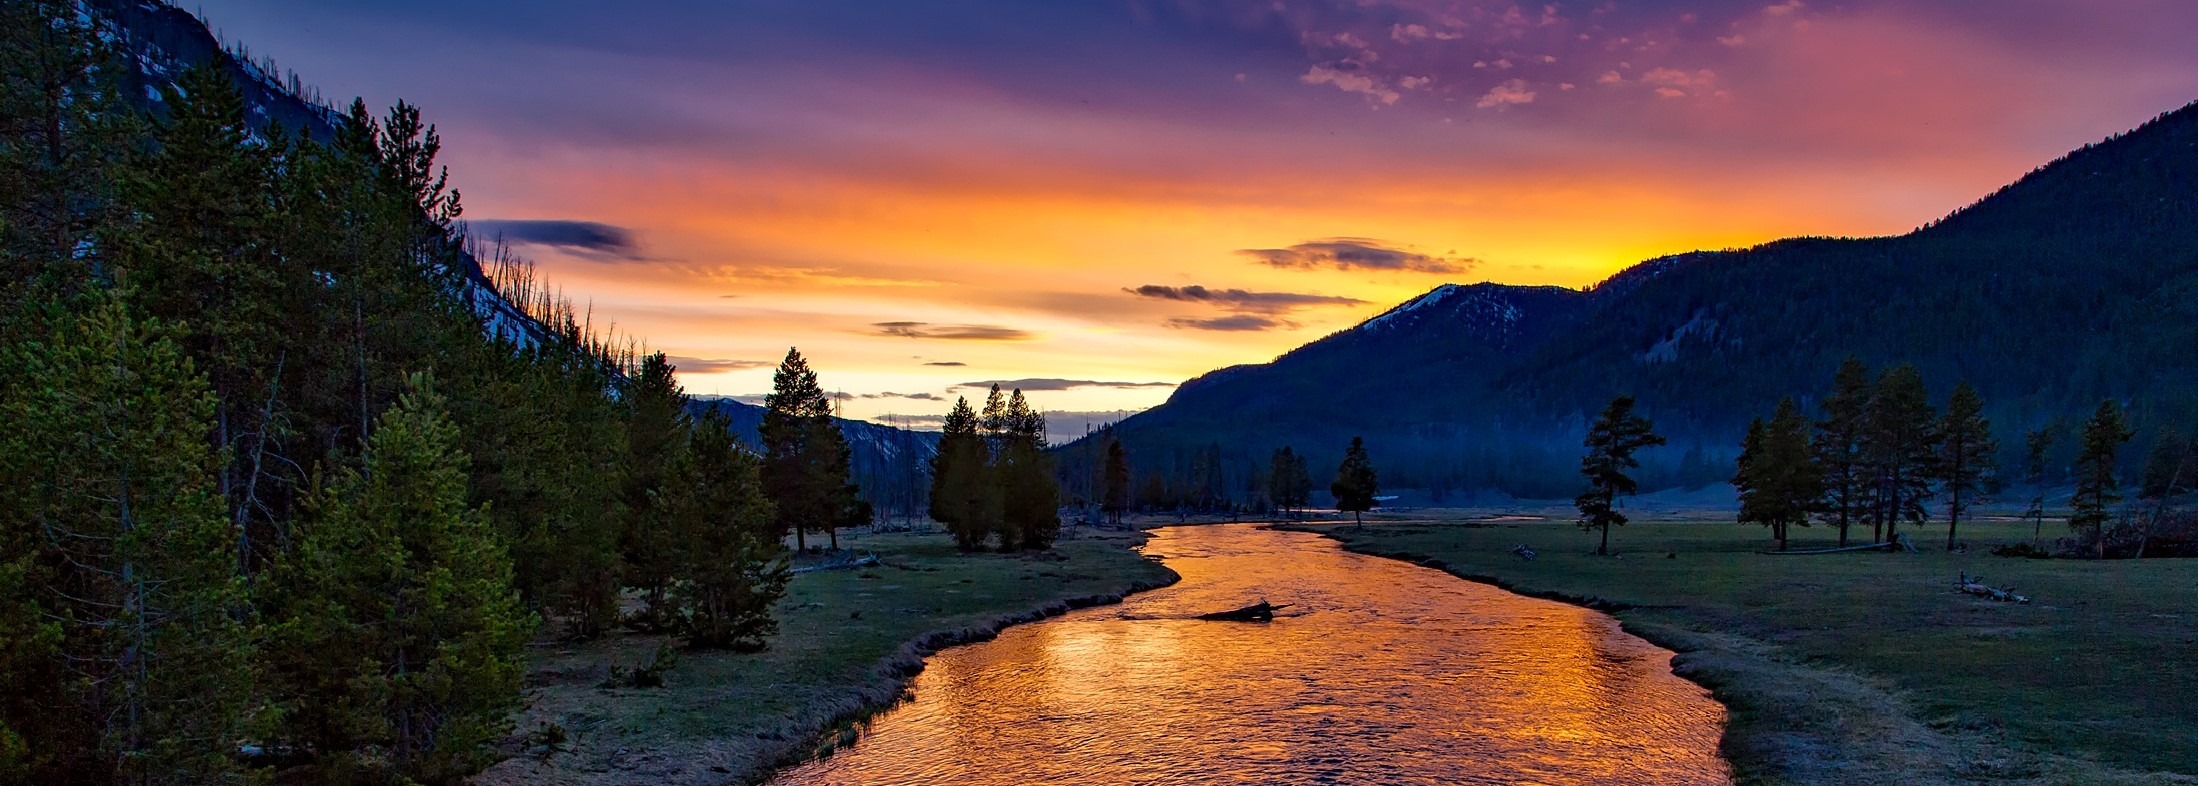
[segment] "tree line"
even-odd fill
[[[1044,415],[1031,406],[1019,388],[1004,396],[997,383],[989,390],[982,413],[971,408],[966,397],[959,397],[944,421],[943,432],[932,465],[930,516],[947,527],[963,551],[974,551],[994,543],[1000,551],[1041,550],[1050,547],[1059,533],[1060,489],[1046,448]]]
[[[355,101],[323,130],[255,125],[235,85],[211,64],[182,73],[153,113],[128,99],[102,23],[56,0],[0,2],[0,366],[0,558],[0,781],[50,783],[197,783],[257,779],[277,766],[296,783],[453,782],[485,766],[520,697],[525,642],[540,630],[587,639],[623,626],[707,647],[758,648],[776,628],[768,610],[787,582],[786,533],[830,532],[860,511],[846,477],[846,454],[798,351],[788,354],[761,449],[741,447],[718,418],[690,418],[670,363],[588,323],[532,282],[530,269],[499,249],[483,271],[465,236],[460,199],[437,160],[441,140],[415,107],[401,102],[380,118]],[[527,324],[483,326],[499,299]]]
[[[1759,417],[1749,424],[1732,480],[1740,494],[1739,521],[1767,526],[1783,551],[1794,527],[1822,523],[1837,529],[1839,546],[1848,546],[1851,528],[1868,525],[1872,544],[1894,542],[1901,524],[1929,521],[1932,501],[1943,498],[1948,524],[1946,549],[1958,548],[1960,522],[1981,497],[2005,486],[1998,474],[1998,447],[1982,396],[1965,381],[1953,388],[1942,413],[1930,403],[1923,377],[1912,364],[1896,366],[1873,376],[1865,364],[1851,356],[1840,366],[1815,418],[1804,415],[1791,397],[1781,401],[1767,420]],[[2119,404],[2102,401],[2084,426],[2077,455],[2070,528],[2098,540],[2120,495],[2118,450],[2132,435]],[[2052,430],[2041,428],[2026,433],[2024,475],[2033,493],[2028,512],[2042,527]]]

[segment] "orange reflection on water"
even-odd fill
[[[1730,782],[1716,751],[1725,713],[1702,689],[1669,674],[1670,653],[1624,634],[1604,615],[1558,603],[1529,599],[1404,563],[1350,554],[1318,536],[1227,525],[1163,529],[1148,548],[1185,577],[1177,586],[1134,597],[1127,603],[1011,629],[994,641],[940,652],[914,684],[915,700],[879,717],[854,748],[782,774],[782,784],[1299,783],[1713,784]],[[1203,622],[1188,617],[1262,598],[1297,605],[1269,624]]]

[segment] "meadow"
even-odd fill
[[[659,638],[621,634],[585,644],[540,640],[531,654],[526,703],[507,759],[476,779],[481,784],[758,783],[780,765],[823,754],[855,738],[857,723],[897,702],[908,679],[921,669],[923,656],[943,646],[990,638],[999,628],[1080,607],[1118,601],[1125,593],[1172,583],[1176,575],[1134,551],[1145,535],[1070,527],[1052,552],[959,554],[946,534],[842,534],[843,548],[879,557],[880,565],[797,574],[777,609],[780,631],[760,653],[681,651],[659,687],[604,687],[613,667],[631,669],[651,664]]]
[[[1356,551],[1405,559],[1517,591],[1610,609],[1630,631],[1675,650],[1674,670],[1709,687],[1732,711],[1724,748],[1744,783],[2197,783],[2198,760],[2198,560],[2095,561],[1995,557],[1992,546],[2032,541],[2030,522],[1963,522],[1964,554],[1944,551],[1944,523],[1909,530],[1921,552],[1790,556],[1759,553],[1773,546],[1762,527],[1744,527],[1699,511],[1675,510],[1613,531],[1614,558],[1591,556],[1594,540],[1554,511],[1420,512],[1366,525],[1314,525]],[[2003,603],[1956,593],[1952,584],[1965,572],[2033,598],[2029,605]],[[1791,549],[1834,546],[1829,529],[1800,529]],[[1531,562],[1510,552],[1522,543],[1539,552]]]

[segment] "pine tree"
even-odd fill
[[[1584,443],[1587,451],[1581,462],[1581,471],[1589,487],[1574,499],[1581,516],[1577,521],[1584,530],[1601,532],[1601,542],[1595,554],[1608,555],[1609,527],[1626,523],[1627,517],[1615,508],[1618,496],[1630,496],[1637,491],[1637,482],[1624,471],[1640,466],[1633,454],[1641,448],[1663,445],[1666,438],[1654,433],[1652,421],[1633,414],[1634,398],[1622,395],[1613,399],[1591,427]]]
[[[1839,547],[1847,546],[1850,525],[1867,509],[1870,496],[1865,439],[1866,418],[1871,386],[1867,368],[1859,359],[1849,356],[1842,364],[1835,377],[1833,390],[1821,403],[1822,414],[1812,446],[1816,465],[1822,470],[1825,498],[1819,509],[1827,522],[1837,525]]]
[[[760,649],[777,628],[769,608],[783,594],[790,574],[784,548],[773,527],[770,503],[762,494],[757,461],[733,441],[730,419],[713,411],[699,421],[687,449],[680,452],[669,469],[661,509],[682,557],[673,598],[689,641],[697,646],[743,650]]]
[[[1354,437],[1346,451],[1345,456],[1331,485],[1331,493],[1335,498],[1338,511],[1353,511],[1355,524],[1363,528],[1362,513],[1374,507],[1378,488],[1378,479],[1375,469],[1371,463],[1362,437]]]
[[[1007,481],[1002,475],[1009,444],[1007,399],[999,385],[994,384],[989,389],[984,408],[979,413],[977,423],[985,450],[985,460],[981,474],[981,495],[970,509],[975,515],[975,526],[981,527],[981,538],[997,537],[999,550],[1012,551],[1017,549],[1019,532],[1006,521],[1007,510],[1005,492]]]
[[[34,384],[0,385],[0,490],[8,498],[0,538],[0,582],[23,592],[0,598],[0,625],[11,633],[0,649],[0,679],[29,689],[0,702],[0,769],[28,773],[30,782],[111,781],[151,784],[209,782],[238,776],[227,747],[245,730],[253,704],[248,612],[216,479],[219,456],[207,442],[215,406],[206,383],[162,324],[138,316],[124,295],[96,290],[55,335],[0,356],[0,362]]]
[[[1925,505],[1931,494],[1931,481],[1938,475],[1939,419],[1929,404],[1924,382],[1914,366],[1905,364],[1883,372],[1873,388],[1865,419],[1864,445],[1872,487],[1874,523],[1879,526],[1878,542],[1893,542],[1901,521],[1919,523],[1929,518]]]
[[[973,551],[982,547],[988,534],[982,509],[985,497],[987,449],[978,428],[977,415],[969,406],[966,398],[958,398],[956,404],[946,417],[937,451],[932,460],[931,517],[948,527],[961,551]]]
[[[2143,467],[2139,485],[2141,498],[2161,500],[2190,492],[2195,487],[2191,463],[2191,444],[2185,437],[2172,428],[2162,428],[2156,437]]]
[[[2053,431],[2048,428],[2039,428],[2026,433],[2025,439],[2026,453],[2025,473],[2034,490],[2034,495],[2025,517],[2032,518],[2034,523],[2033,546],[2042,539],[2042,523],[2045,516],[2045,507],[2047,468],[2047,453],[2053,440]]]
[[[279,622],[273,634],[286,731],[319,757],[315,766],[322,774],[373,773],[371,780],[456,781],[490,762],[485,745],[501,736],[519,699],[523,647],[535,623],[513,593],[510,561],[483,515],[466,501],[466,459],[441,397],[424,376],[414,375],[395,406],[378,419],[363,471],[344,469],[317,494],[298,549],[279,568]]]
[[[1296,475],[1299,459],[1291,445],[1276,450],[1269,461],[1268,486],[1271,500],[1281,513],[1287,515],[1304,502],[1296,497]]]
[[[1110,518],[1110,523],[1118,527],[1122,525],[1122,517],[1131,504],[1130,471],[1126,452],[1119,439],[1110,438],[1107,443],[1104,471],[1104,493],[1102,509]]]
[[[1772,527],[1774,520],[1770,474],[1770,462],[1765,445],[1766,427],[1762,417],[1751,420],[1744,437],[1741,450],[1736,459],[1735,473],[1731,480],[1737,491],[1739,506],[1737,521],[1742,524],[1758,524]]]
[[[1018,388],[1012,392],[1003,414],[1003,447],[998,459],[1003,516],[1001,534],[1002,549],[1011,548],[1010,543],[1024,549],[1041,550],[1051,546],[1059,531],[1059,488],[1049,457],[1044,453],[1046,443],[1044,417],[1033,408]]]
[[[2096,542],[2097,558],[2104,559],[2106,555],[2106,526],[2111,517],[2110,508],[2121,499],[2117,452],[2135,433],[2125,424],[2122,409],[2110,400],[2103,401],[2085,425],[2081,438],[2081,451],[2077,458],[2075,492],[2071,499],[2070,529],[2087,535]]]
[[[661,351],[645,358],[628,391],[629,410],[625,489],[626,522],[620,539],[624,584],[641,591],[643,606],[631,622],[641,630],[659,632],[670,627],[670,586],[683,561],[675,529],[657,508],[669,467],[680,460],[693,426],[685,410],[689,399],[675,378],[676,370]]]
[[[775,373],[773,391],[765,400],[766,412],[759,430],[763,449],[761,475],[766,496],[774,503],[782,527],[794,531],[798,549],[806,549],[805,533],[819,530],[829,533],[836,550],[836,528],[848,518],[848,512],[854,504],[855,489],[850,480],[850,452],[832,416],[831,402],[798,349],[791,349]]]
[[[1974,388],[1965,381],[1957,386],[1950,398],[1946,413],[1937,430],[1940,442],[1937,466],[1941,488],[1948,496],[1949,522],[1947,548],[1950,552],[1956,545],[1956,533],[1961,515],[1972,502],[1967,498],[1979,492],[1993,472],[1998,446],[1991,433],[1990,423],[1982,416],[1983,401]]]

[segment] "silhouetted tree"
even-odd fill
[[[1353,437],[1330,489],[1339,511],[1353,511],[1356,525],[1363,528],[1362,513],[1373,508],[1378,490],[1378,478],[1361,437]]]
[[[2039,428],[2025,433],[2026,454],[2025,473],[2035,492],[2025,516],[2034,519],[2033,546],[2042,539],[2042,522],[2045,516],[2045,505],[2047,470],[2047,453],[2053,440],[2053,432],[2048,428]]]
[[[1613,399],[1590,428],[1584,444],[1588,451],[1581,461],[1581,471],[1589,487],[1574,499],[1581,516],[1577,521],[1584,530],[1601,532],[1601,542],[1595,554],[1607,556],[1609,531],[1611,525],[1623,525],[1629,519],[1615,508],[1617,497],[1635,494],[1638,483],[1625,472],[1640,467],[1633,455],[1638,449],[1666,444],[1665,438],[1654,433],[1652,421],[1632,413],[1635,403],[1633,397],[1621,395]]]
[[[1891,542],[1901,521],[1920,523],[1929,517],[1924,504],[1931,495],[1931,481],[1937,476],[1938,448],[1940,441],[1938,417],[1930,405],[1923,379],[1914,366],[1904,364],[1883,372],[1873,388],[1865,420],[1864,443],[1872,487],[1873,517],[1878,541]]]
[[[1965,381],[1958,385],[1951,395],[1946,413],[1938,428],[1940,447],[1937,466],[1941,488],[1948,496],[1949,522],[1947,550],[1954,550],[1959,519],[1971,502],[1969,497],[1980,491],[1995,469],[1995,456],[1998,446],[1982,413],[1984,402],[1973,387]]]
[[[1847,546],[1850,525],[1867,507],[1869,488],[1865,442],[1866,413],[1870,396],[1870,381],[1867,367],[1857,358],[1849,356],[1843,362],[1835,376],[1833,390],[1820,404],[1822,412],[1812,445],[1815,461],[1824,476],[1820,485],[1826,495],[1818,509],[1828,522],[1837,525],[1839,546]]]
[[[1780,550],[1785,550],[1791,525],[1806,525],[1810,514],[1823,497],[1821,472],[1811,458],[1807,423],[1791,398],[1782,399],[1769,423],[1759,420],[1751,424],[1733,482],[1741,493],[1740,520],[1744,523],[1757,523],[1771,528]]]
[[[761,476],[765,495],[774,503],[780,523],[795,533],[797,549],[806,549],[805,532],[826,531],[836,551],[836,529],[846,518],[856,488],[851,484],[850,451],[832,416],[831,400],[818,384],[817,376],[797,349],[790,349],[774,375],[773,392],[766,397],[766,411],[758,431],[763,449]]]
[[[1122,516],[1131,504],[1130,471],[1126,451],[1118,439],[1108,439],[1104,470],[1104,492],[1102,509],[1109,517],[1112,524],[1119,527],[1122,523]]]
[[[2071,501],[2070,529],[2087,534],[2097,543],[2097,557],[2104,560],[2106,553],[2105,526],[2110,519],[2110,508],[2121,499],[2117,452],[2133,435],[2133,431],[2126,425],[2121,408],[2109,399],[2101,403],[2084,427],[2076,469],[2076,486]]]
[[[1059,531],[1059,486],[1047,453],[1044,416],[1032,408],[1019,388],[1012,392],[1004,411],[1001,449],[996,458],[998,468],[994,475],[1001,484],[1002,513],[1001,548],[1045,549],[1051,546]]]
[[[1311,481],[1304,456],[1296,453],[1292,446],[1284,446],[1271,457],[1268,476],[1269,492],[1274,504],[1286,512],[1292,513],[1308,504],[1311,491]]]
[[[958,547],[965,552],[982,548],[989,534],[985,509],[991,485],[987,479],[988,448],[979,430],[978,418],[965,398],[959,398],[945,419],[937,452],[932,460],[931,517],[945,525],[954,536]]]

